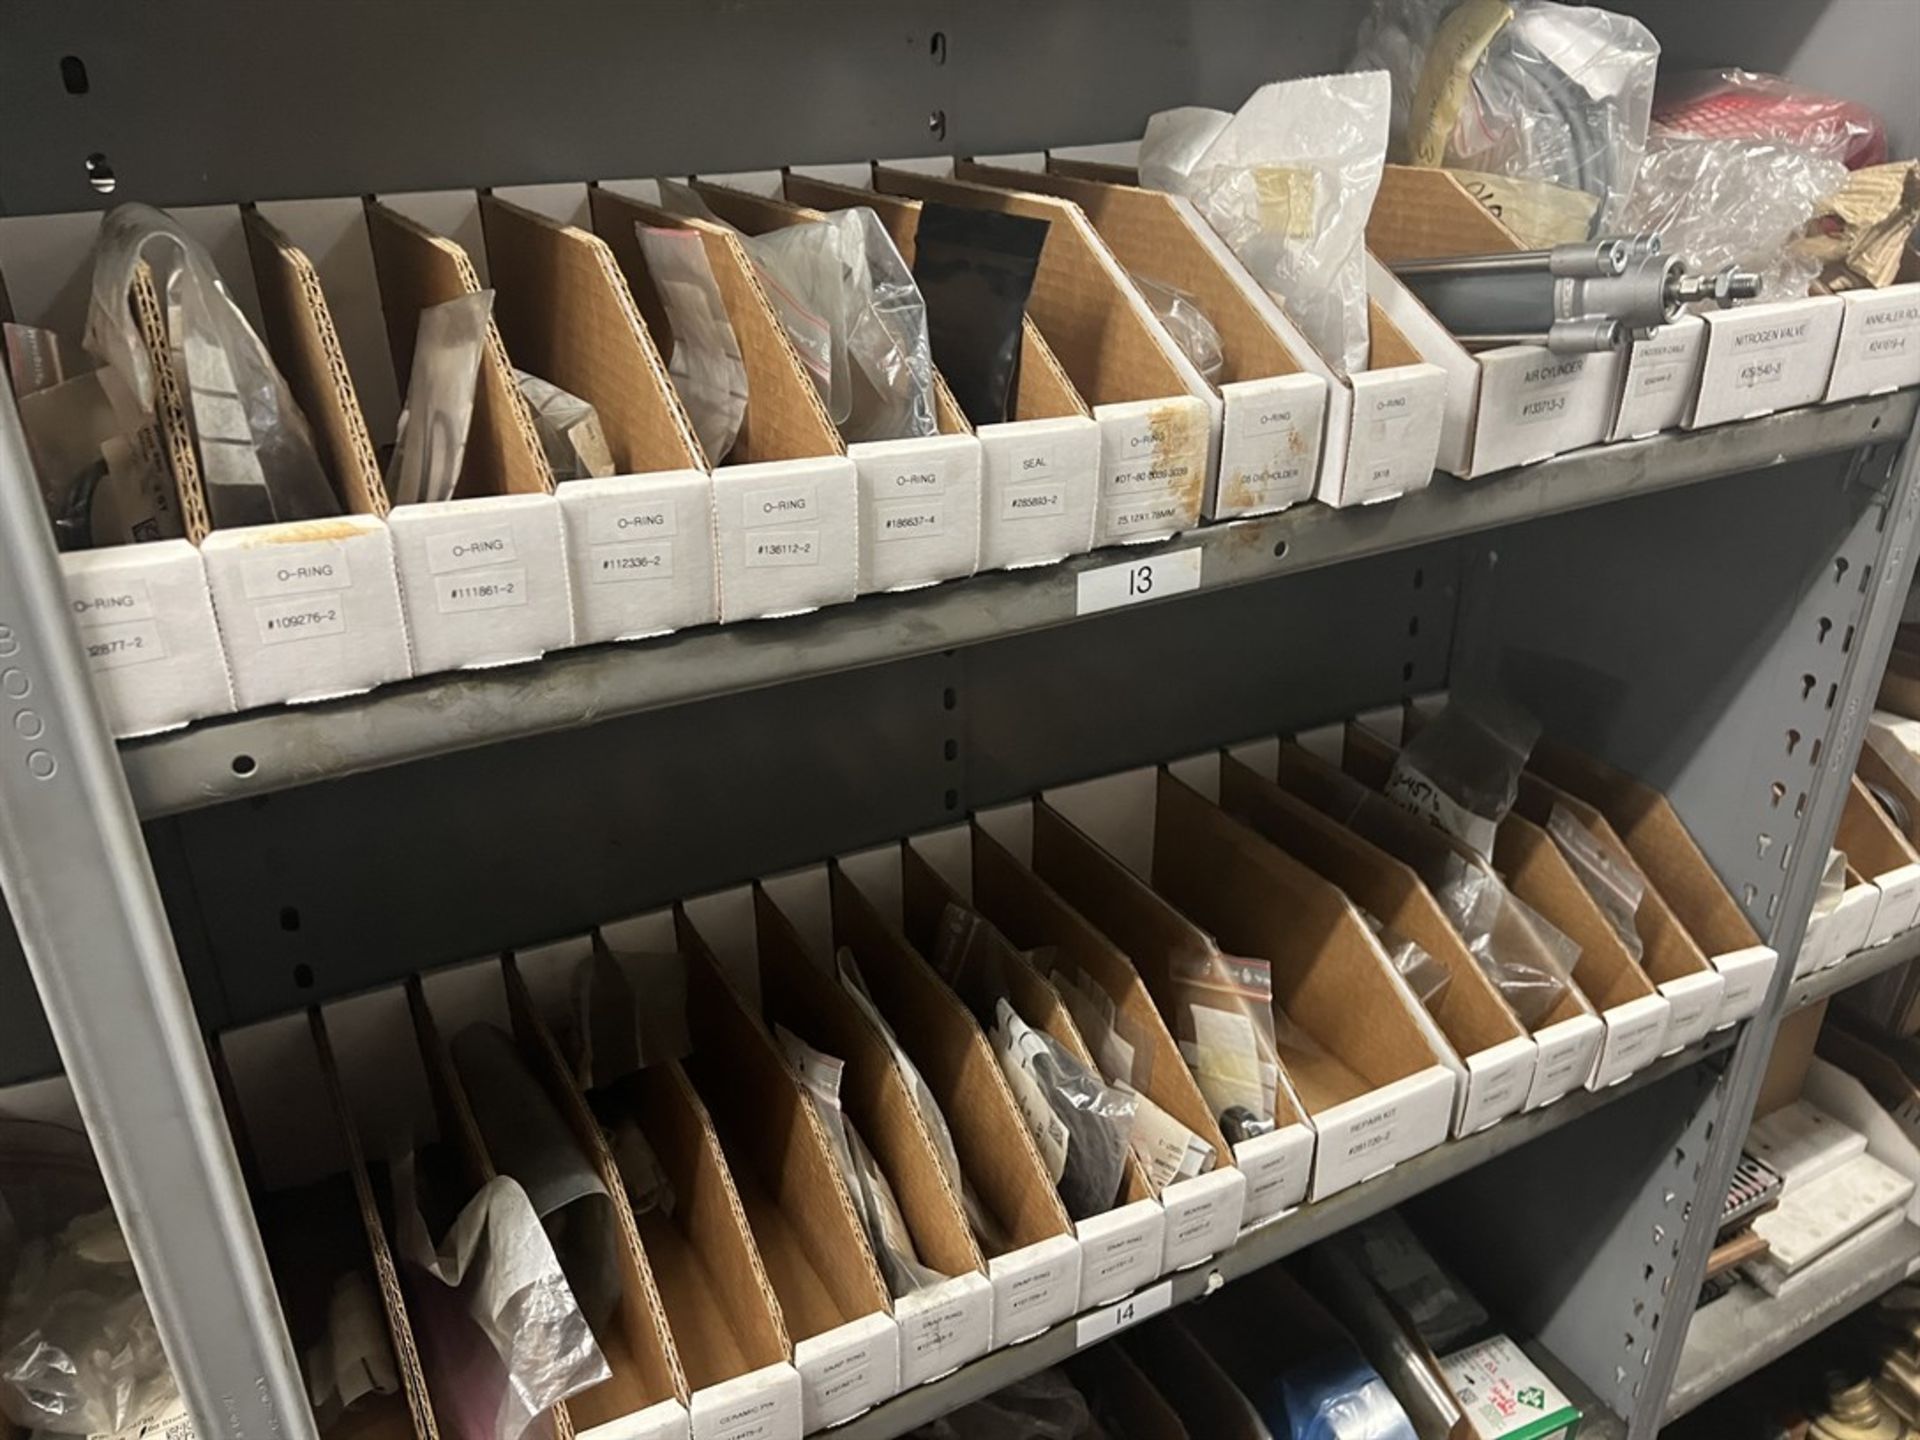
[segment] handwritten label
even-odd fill
[[[1080,572],[1077,582],[1076,614],[1085,615],[1199,589],[1203,554],[1197,545],[1146,559]]]
[[[1172,1280],[1165,1280],[1124,1299],[1080,1317],[1075,1326],[1075,1347],[1082,1349],[1167,1310],[1172,1302]]]

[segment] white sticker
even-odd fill
[[[881,501],[874,506],[876,541],[884,542],[938,536],[944,533],[945,505],[938,501],[927,502],[915,499]]]
[[[1043,440],[1034,442],[1014,454],[1010,468],[1010,482],[1019,485],[1050,479],[1057,473],[1058,447],[1054,441]]]
[[[1194,546],[1150,558],[1081,572],[1077,580],[1076,614],[1083,615],[1196,590],[1201,583],[1202,551]]]
[[[1001,492],[1000,518],[1007,520],[1048,518],[1064,513],[1066,495],[1064,483],[1041,483],[1010,486]]]
[[[332,593],[258,604],[253,610],[261,644],[275,644],[344,633],[346,629],[345,612],[338,593]]]
[[[1515,394],[1515,421],[1523,426],[1561,420],[1568,411],[1571,393],[1579,383],[1586,367],[1586,357],[1546,359],[1524,373]]]
[[[654,542],[633,540],[622,543],[605,543],[591,546],[589,557],[590,578],[594,584],[620,583],[673,578],[674,545],[670,539]]]
[[[749,532],[747,536],[745,563],[749,568],[772,567],[813,566],[819,562],[820,533],[817,529],[778,531],[766,533]]]
[[[69,594],[69,609],[80,628],[104,625],[115,625],[130,621],[154,619],[154,610],[147,582],[135,579],[122,582],[119,588],[82,595]]]
[[[442,614],[521,606],[527,603],[527,583],[525,566],[514,566],[492,570],[463,573],[436,582],[436,606]]]
[[[1182,450],[1174,450],[1181,436],[1172,419],[1144,415],[1130,422],[1109,423],[1103,427],[1103,450],[1111,443],[1113,467],[1106,482],[1109,494],[1169,492],[1185,484],[1192,472],[1191,458]]]
[[[1759,328],[1732,335],[1730,351],[1739,360],[1734,373],[1735,389],[1757,392],[1773,388],[1781,384],[1788,376],[1789,366],[1784,354],[1805,342],[1809,331],[1810,319]]]
[[[797,484],[749,492],[743,496],[743,525],[750,527],[793,524],[817,520],[817,487],[812,484]]]
[[[274,553],[274,547],[267,547],[260,553],[247,556],[242,563],[243,589],[249,599],[268,599],[281,596],[340,590],[350,587],[352,582],[346,548],[336,542],[325,544],[302,544],[296,557]]]
[[[1694,354],[1699,344],[1697,337],[1674,341],[1643,341],[1633,349],[1629,388],[1633,398],[1650,398],[1676,388],[1691,377]]]
[[[167,658],[167,651],[157,620],[147,619],[114,624],[96,624],[83,628],[81,639],[91,668],[95,670],[110,670]]]
[[[511,527],[503,523],[483,528],[429,536],[428,553],[430,571],[435,575],[508,565],[518,558]]]
[[[943,495],[945,490],[945,468],[939,464],[922,468],[899,471],[891,477],[889,488],[894,495],[904,497],[909,496],[922,497]]]
[[[1117,536],[1147,530],[1162,530],[1179,527],[1191,519],[1190,506],[1185,500],[1169,495],[1154,499],[1132,502],[1116,508],[1109,522],[1109,530]]]
[[[589,528],[589,542],[596,545],[670,538],[677,534],[677,506],[673,500],[662,500],[649,504],[637,503],[599,509],[593,514]]]
[[[1172,1302],[1172,1280],[1165,1280],[1120,1301],[1079,1317],[1075,1328],[1076,1348],[1082,1349],[1167,1310]]]

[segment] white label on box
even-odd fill
[[[590,541],[595,545],[670,538],[677,534],[677,503],[670,498],[656,501],[637,501],[617,507],[607,507],[596,510],[589,521]]]
[[[430,572],[437,575],[511,565],[518,557],[512,527],[506,521],[481,528],[430,534],[428,538],[428,557]]]
[[[158,621],[148,619],[116,623],[97,623],[81,627],[81,638],[90,667],[95,671],[115,669],[165,659],[168,653]]]
[[[1910,283],[1875,291],[1852,291],[1841,297],[1846,306],[1827,398],[1838,400],[1920,384],[1920,284]]]
[[[1081,572],[1077,580],[1076,614],[1083,615],[1199,589],[1203,552],[1196,546],[1145,559]]]
[[[1831,374],[1843,305],[1838,297],[1809,297],[1714,312],[1704,317],[1709,328],[1706,358],[1691,424],[1699,426],[1735,420],[1813,402],[1823,394]]]
[[[895,497],[924,497],[944,495],[946,488],[945,465],[933,464],[895,472],[887,479],[886,488]]]
[[[1294,375],[1222,385],[1225,416],[1216,513],[1230,515],[1291,504],[1311,496],[1326,402],[1326,383],[1315,376]]]
[[[804,1428],[801,1413],[801,1384],[795,1369],[782,1363],[694,1391],[690,1408],[693,1440],[800,1440]]]
[[[1183,487],[1191,491],[1192,459],[1182,446],[1181,428],[1170,418],[1149,414],[1130,417],[1105,416],[1102,427],[1103,450],[1111,446],[1112,461],[1108,466],[1106,489],[1112,497],[1170,493]]]
[[[1170,1184],[1161,1194],[1166,1214],[1163,1270],[1170,1272],[1196,1265],[1230,1246],[1236,1238],[1244,1215],[1247,1186],[1246,1177],[1235,1167],[1222,1167],[1206,1174]]]
[[[1777,964],[1777,953],[1767,946],[1758,945],[1712,958],[1712,963],[1722,976],[1725,986],[1714,1028],[1724,1028],[1755,1013],[1764,999]]]
[[[1650,338],[1634,342],[1629,352],[1618,412],[1611,432],[1616,439],[1649,435],[1681,425],[1697,382],[1706,341],[1706,326],[1698,317],[1690,316],[1657,329]]]
[[[1160,1273],[1164,1247],[1164,1213],[1158,1203],[1150,1200],[1122,1206],[1107,1212],[1080,1220],[1075,1227],[1082,1251],[1079,1307],[1084,1309],[1126,1294]]]
[[[1341,506],[1371,503],[1422,488],[1430,482],[1445,421],[1445,374],[1434,366],[1418,365],[1355,373],[1349,382],[1352,412],[1344,471],[1335,494],[1322,496]]]
[[[1511,416],[1514,423],[1525,425],[1547,424],[1564,419],[1569,412],[1572,392],[1579,383],[1586,370],[1586,356],[1556,356],[1548,354],[1524,371],[1514,392]]]
[[[812,483],[783,486],[748,492],[743,496],[743,524],[747,527],[786,525],[818,521],[819,513],[817,487]]]
[[[249,599],[269,599],[285,596],[347,589],[353,584],[345,547],[336,541],[285,547],[293,554],[275,553],[280,547],[267,546],[242,561],[243,591]]]
[[[1168,530],[1181,528],[1192,520],[1189,501],[1170,495],[1158,497],[1116,504],[1109,522],[1109,532],[1116,536],[1144,533],[1157,534]]]
[[[119,582],[112,587],[98,588],[85,595],[69,595],[69,607],[77,625],[82,628],[156,618],[150,591],[146,580],[133,579]]]
[[[1531,1038],[1515,1038],[1465,1058],[1468,1074],[1466,1099],[1461,1111],[1458,1132],[1463,1135],[1474,1133],[1518,1111],[1524,1103],[1538,1060],[1538,1049]]]
[[[1058,474],[1058,444],[1050,439],[1035,439],[1014,449],[1011,458],[1009,481],[1011,485],[1018,486],[1052,479]]]
[[[674,546],[671,540],[653,542],[637,541],[597,544],[590,547],[589,572],[592,583],[603,584],[650,580],[671,579],[674,572]]]
[[[261,644],[275,644],[344,633],[347,627],[345,607],[336,593],[295,597],[254,605],[253,612]]]
[[[1164,1280],[1150,1288],[1082,1317],[1076,1322],[1075,1333],[1076,1348],[1081,1349],[1104,1340],[1119,1332],[1167,1310],[1172,1304],[1172,1281]]]
[[[1718,972],[1709,970],[1662,982],[1658,988],[1669,1002],[1670,1010],[1666,1053],[1672,1053],[1702,1038],[1712,1028],[1717,1017],[1726,983]]]
[[[1671,1009],[1663,996],[1645,996],[1610,1008],[1603,1013],[1606,1035],[1589,1084],[1591,1088],[1598,1089],[1620,1082],[1656,1058],[1665,1036]]]
[[[877,502],[873,508],[876,542],[908,540],[941,535],[945,530],[945,507],[943,502],[905,499]]]
[[[461,571],[436,580],[436,606],[440,614],[449,614],[523,606],[529,601],[525,566],[513,566],[492,570]]]
[[[803,1416],[809,1433],[846,1421],[896,1393],[898,1384],[898,1332],[890,1316],[875,1313],[795,1343],[795,1364],[801,1375]]]
[[[993,1327],[995,1348],[1003,1348],[1044,1331],[1073,1313],[1079,1293],[1080,1244],[1073,1235],[1060,1235],[989,1260],[989,1276],[994,1288]]]
[[[1596,1016],[1582,1014],[1544,1027],[1535,1032],[1539,1058],[1527,1108],[1536,1109],[1558,1100],[1584,1085],[1591,1073],[1605,1029]]]
[[[988,1351],[992,1337],[992,1289],[985,1277],[975,1272],[942,1281],[895,1300],[894,1313],[900,1334],[901,1388],[905,1389],[935,1380]]]
[[[1308,1190],[1315,1145],[1314,1132],[1306,1125],[1296,1124],[1233,1145],[1234,1160],[1246,1177],[1247,1187],[1242,1226],[1247,1229],[1285,1214],[1303,1202]]]
[[[1001,519],[1012,520],[1050,518],[1061,514],[1065,510],[1066,498],[1064,482],[1012,485],[1001,492]]]
[[[782,567],[809,567],[819,564],[820,532],[816,529],[764,533],[747,532],[745,563],[748,568]]]

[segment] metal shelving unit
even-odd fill
[[[1589,451],[1350,513],[1313,506],[1034,573],[990,576],[786,620],[572,653],[500,673],[427,678],[356,700],[231,718],[112,750],[80,666],[11,404],[0,405],[0,857],[12,929],[0,928],[0,1085],[66,1069],[181,1381],[206,1435],[300,1440],[314,1432],[205,1057],[205,1034],[931,826],[1036,788],[1302,726],[1490,674],[1534,708],[1550,729],[1663,788],[1783,966],[1760,1016],[1611,1090],[1508,1121],[1259,1231],[1172,1285],[1183,1302],[1390,1205],[1405,1204],[1590,1412],[1583,1435],[1646,1440],[1704,1373],[1766,1363],[1717,1305],[1688,1325],[1725,1186],[1781,1014],[1899,959],[1873,951],[1797,984],[1787,979],[1915,561],[1917,397],[1904,393]],[[0,212],[63,212],[130,196],[171,205],[703,170],[926,153],[990,153],[1128,135],[1168,103],[1237,103],[1256,82],[1341,66],[1355,19],[1348,0],[973,0],[839,0],[462,6],[459,66],[445,64],[448,19],[425,7],[327,3],[161,10],[82,4],[11,8],[0,22]],[[1697,39],[1737,15],[1744,62],[1845,91],[1856,75],[1786,10],[1709,0],[1674,18],[1647,0],[1632,7]],[[1070,1325],[884,1405],[837,1433],[853,1440],[892,1436],[1070,1351]],[[1108,614],[1077,616],[1080,574],[1196,546],[1203,557],[1197,592]],[[644,106],[686,125],[636,125],[633,86],[582,82],[583,39],[605,72],[645,75]],[[1876,101],[1897,118],[1896,151],[1920,140],[1910,91],[1889,75]],[[1782,1350],[1830,1309],[1808,1305],[1754,1320]],[[716,109],[712,67],[723,53],[734,94]],[[1834,0],[1869,35],[1871,7]]]
[[[1829,967],[1792,981],[1784,1011],[1790,1013],[1863,982],[1920,957],[1920,931],[1911,931],[1895,937],[1880,945],[1854,952]]]

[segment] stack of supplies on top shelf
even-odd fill
[[[1901,1223],[1902,1207],[1913,1191],[1913,1181],[1866,1153],[1867,1138],[1803,1100],[1756,1121],[1749,1132],[1747,1149],[1779,1174],[1783,1183],[1778,1208],[1754,1221],[1754,1231],[1769,1244],[1768,1256],[1749,1263],[1744,1272],[1771,1295],[1789,1293],[1803,1272],[1850,1241],[1864,1243]]]

